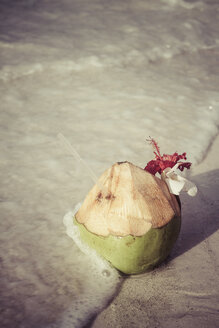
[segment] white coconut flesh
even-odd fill
[[[103,173],[86,197],[81,207],[76,214],[76,218],[78,222],[83,224],[89,231],[100,236],[125,236],[129,235],[136,236],[143,236],[152,228],[159,228],[165,226],[175,216],[180,216],[180,208],[175,196],[171,194],[165,182],[142,169],[128,162],[114,163],[114,165]]]

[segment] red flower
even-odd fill
[[[182,155],[180,155],[176,152],[172,155],[163,154],[163,156],[161,156],[159,147],[155,140],[151,137],[148,141],[151,143],[155,150],[154,152],[155,156],[155,160],[151,160],[151,161],[147,163],[146,167],[143,169],[154,175],[158,172],[160,174],[162,173],[164,169],[168,167],[172,168],[174,166],[179,162],[179,165],[180,164],[178,168],[182,171],[186,168],[189,169],[192,163],[188,162],[180,162],[178,161],[181,160],[186,160],[186,155],[185,151]]]

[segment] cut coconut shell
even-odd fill
[[[151,270],[166,259],[179,235],[181,223],[181,218],[175,216],[171,221],[161,228],[151,228],[144,236],[136,237],[130,235],[121,237],[110,235],[106,237],[96,235],[96,234],[89,232],[83,224],[78,223],[76,219],[74,219],[74,223],[78,228],[81,240],[84,242],[112,264],[117,269],[126,274],[139,274]]]
[[[180,217],[180,211],[179,205],[174,195],[170,194],[169,190],[165,182],[142,169],[128,162],[121,162],[115,164],[103,173],[97,182],[86,197],[80,209],[76,214],[76,218],[77,222],[83,224],[88,231],[100,236],[118,236],[122,237],[131,235],[135,237],[144,235],[152,228],[160,228],[166,225],[175,217]]]

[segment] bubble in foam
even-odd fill
[[[103,270],[102,273],[103,276],[109,277],[110,276],[110,272],[107,270]]]

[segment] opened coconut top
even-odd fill
[[[143,235],[152,228],[158,228],[167,224],[175,215],[180,216],[180,209],[177,201],[174,195],[170,194],[169,190],[165,182],[144,170],[128,162],[123,162],[115,164],[104,172],[88,194],[79,210],[76,214],[76,218],[78,222],[84,224],[89,231],[98,235],[105,236],[111,235],[120,236],[124,236],[128,235],[139,236]]]

